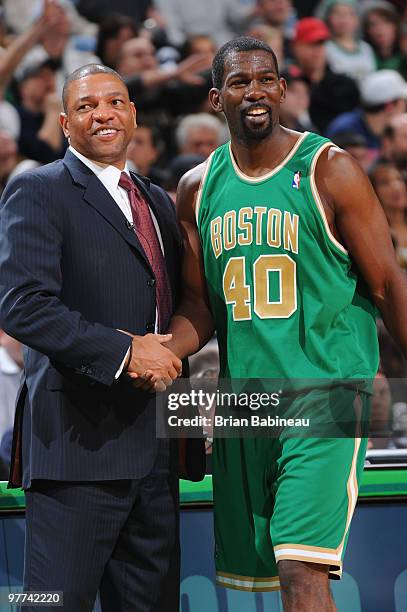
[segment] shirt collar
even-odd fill
[[[18,365],[14,361],[8,353],[4,347],[0,347],[0,371],[4,374],[10,375],[19,373],[21,371]]]
[[[70,144],[69,150],[97,176],[105,186],[117,188],[122,171],[113,165],[97,162],[86,157],[79,152]],[[123,171],[126,172],[130,177],[130,174],[127,162],[126,163]]]

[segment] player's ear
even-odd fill
[[[215,88],[211,88],[210,92],[209,93],[209,99],[213,109],[217,112],[222,112],[223,108],[220,98],[220,93],[219,89]]]
[[[281,77],[280,80],[280,103],[283,103],[286,97],[287,85],[286,81],[285,79]]]

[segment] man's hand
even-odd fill
[[[171,385],[173,380],[180,376],[182,371],[182,361],[168,349],[162,345],[171,340],[172,335],[150,334],[143,336],[136,336],[128,332],[124,332],[132,337],[132,343],[130,359],[126,369],[127,375],[134,379],[139,379],[136,384],[141,388],[146,389],[153,389],[161,391]],[[154,385],[157,381],[159,385]]]

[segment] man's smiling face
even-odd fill
[[[245,142],[262,140],[272,133],[273,127],[278,123],[279,106],[285,94],[285,81],[279,78],[272,55],[266,51],[260,50],[254,50],[234,53],[225,60],[223,84],[220,90],[211,90],[211,99],[215,110],[223,111],[227,119],[230,130],[237,140]]]
[[[70,83],[67,90],[66,101],[66,113],[61,114],[61,123],[65,136],[70,139],[70,144],[80,153],[94,161],[114,165],[123,170],[126,158],[126,149],[136,126],[136,114],[134,106],[130,100],[126,86],[120,79],[111,74],[105,73],[98,73],[80,78]]]

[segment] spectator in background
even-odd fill
[[[384,131],[383,136],[382,149],[384,157],[395,164],[402,175],[405,182],[407,183],[407,113],[403,113],[390,119]]]
[[[138,27],[136,21],[130,17],[125,16],[118,13],[112,13],[102,19],[99,28],[96,47],[96,54],[105,65],[111,68],[116,69],[123,44],[128,40],[134,38],[138,35]]]
[[[38,17],[39,13],[43,11],[47,0],[2,0],[2,4],[4,9],[6,23],[12,31],[18,34],[26,32],[30,28],[32,21]],[[55,0],[52,4],[62,6],[68,15],[72,28],[72,33],[76,35],[94,36],[96,31],[96,27],[78,14],[76,7],[76,0]]]
[[[196,54],[207,55],[211,62],[217,50],[217,46],[214,40],[211,36],[204,34],[196,34],[188,36],[188,37],[182,50],[183,57],[188,57]]]
[[[326,42],[330,37],[329,30],[323,21],[313,17],[298,20],[293,41],[293,51],[295,63],[311,87],[310,117],[313,123],[322,134],[330,122],[341,113],[354,109],[359,104],[359,92],[356,84],[350,77],[333,73],[327,65]]]
[[[59,126],[59,115],[62,109],[59,97],[55,90],[55,73],[53,64],[47,61],[29,66],[19,75],[18,88],[20,103],[17,107],[20,116],[21,126],[21,131],[18,143],[19,151],[24,157],[30,158],[42,163],[48,163],[61,157],[66,147],[62,132]]]
[[[373,392],[371,406],[371,413],[369,427],[369,436],[368,449],[378,449],[395,448],[391,440],[392,431],[391,427],[392,423],[392,399],[390,386],[388,381],[384,374],[379,372],[376,376],[373,382]]]
[[[167,186],[167,191],[174,202],[176,201],[176,193],[179,182],[184,174],[201,163],[205,161],[205,157],[199,154],[188,153],[184,153],[178,155],[172,159],[169,165],[169,178]]]
[[[400,15],[394,6],[390,3],[384,0],[369,0],[363,4],[363,22],[364,36],[365,40],[371,44],[375,53],[377,69],[387,69],[400,70],[403,60],[399,47],[399,43]]]
[[[176,130],[176,141],[179,153],[201,155],[206,159],[215,149],[226,141],[227,130],[218,118],[207,113],[199,113],[186,116],[180,121]]]
[[[30,50],[36,45],[40,44],[44,36],[56,27],[60,18],[59,8],[50,0],[45,0],[43,4],[43,9],[37,20],[33,22],[26,32],[15,37],[8,41],[8,45],[0,49],[0,98],[3,98],[13,76],[14,72]]]
[[[302,132],[307,131],[315,131],[315,127],[312,123],[309,115],[310,99],[310,88],[309,84],[299,72],[294,70],[294,66],[292,71],[285,75],[287,85],[286,98],[280,109],[280,121],[284,127]]]
[[[262,34],[258,36],[256,31],[259,26],[263,26],[277,30],[278,34],[277,47],[281,47],[281,55],[287,58],[291,58],[291,41],[296,20],[292,0],[258,0],[252,16],[251,20],[242,27],[242,31],[247,35],[264,41],[272,45],[273,50],[275,50],[275,44],[268,36],[267,41]],[[280,68],[284,67],[278,58]]]
[[[361,107],[351,112],[340,115],[327,127],[326,134],[329,138],[335,138],[337,134],[345,131],[360,134],[365,138],[370,152],[370,162],[376,161],[381,151],[381,139],[390,118],[404,113],[406,108],[407,90],[407,84],[398,72],[391,70],[382,70],[373,73],[364,80],[361,86]]]
[[[407,362],[403,357],[398,347],[386,329],[382,321],[378,320],[378,333],[380,352],[380,367],[383,372],[389,381],[391,386],[392,402],[392,416],[393,442],[397,448],[407,448]]]
[[[347,151],[352,157],[358,161],[363,170],[367,173],[371,165],[370,157],[366,139],[362,134],[354,132],[340,132],[334,136],[334,141],[337,146]]]
[[[359,39],[359,20],[358,9],[356,0],[325,0],[322,7],[322,17],[328,25],[331,35],[331,39],[326,44],[328,65],[332,71],[348,75],[359,83],[377,68],[374,54],[370,45],[364,41]]]
[[[78,12],[94,23],[99,23],[102,21],[106,14],[112,12],[112,5],[116,12],[130,17],[138,23],[140,23],[147,18],[151,9],[153,2],[152,0],[80,0],[76,1]]]
[[[281,73],[285,70],[286,63],[285,54],[286,45],[287,41],[285,41],[284,36],[281,29],[265,24],[254,24],[245,31],[245,35],[262,40],[272,47],[276,55]]]
[[[399,262],[402,267],[407,268],[407,187],[400,172],[395,165],[387,161],[380,161],[374,165],[369,174],[371,182],[385,213],[387,220],[396,240],[396,252]]]
[[[207,70],[211,63],[210,55],[204,54],[193,54],[171,68],[160,67],[152,42],[146,38],[140,36],[126,41],[122,46],[117,64],[117,70],[125,80],[128,87],[131,99],[135,101],[138,110],[150,113],[154,110],[165,110],[174,115],[184,113],[189,105],[195,101],[202,102],[207,99],[207,93],[210,87],[201,73]]]
[[[0,191],[2,192],[12,171],[17,164],[18,149],[15,141],[6,131],[0,131]]]
[[[23,365],[22,347],[20,343],[0,330],[0,457],[6,466],[10,464],[9,443],[9,435],[13,428],[16,399],[21,380],[21,376]]]
[[[407,16],[406,16],[400,27],[400,35],[399,42],[400,52],[402,57],[400,66],[399,67],[399,71],[407,81]],[[407,13],[407,7],[406,10]]]
[[[7,130],[0,130],[0,196],[9,180],[18,174],[24,171],[34,168],[41,164],[31,159],[24,159],[20,160],[20,156],[18,151],[16,139],[13,138]]]
[[[233,37],[236,33],[240,17],[246,13],[238,0],[155,0],[155,6],[165,23],[165,27],[170,43],[176,47],[181,47],[190,35],[197,34],[204,34],[209,35],[215,40],[217,45],[221,45]]]
[[[163,152],[164,144],[158,129],[154,126],[138,122],[137,128],[134,132],[133,136],[127,148],[127,160],[129,168],[139,174],[147,177],[154,183],[164,186],[168,178],[168,173],[156,167],[155,164]]]
[[[17,78],[28,68],[34,65],[47,62],[54,67],[56,78],[56,91],[59,96],[62,92],[62,88],[66,75],[85,64],[99,61],[97,57],[91,52],[87,50],[82,50],[76,47],[72,33],[72,25],[65,5],[47,0],[46,4],[52,5],[56,14],[55,22],[52,28],[49,28],[41,38],[41,43],[32,48],[27,54],[16,71]]]

